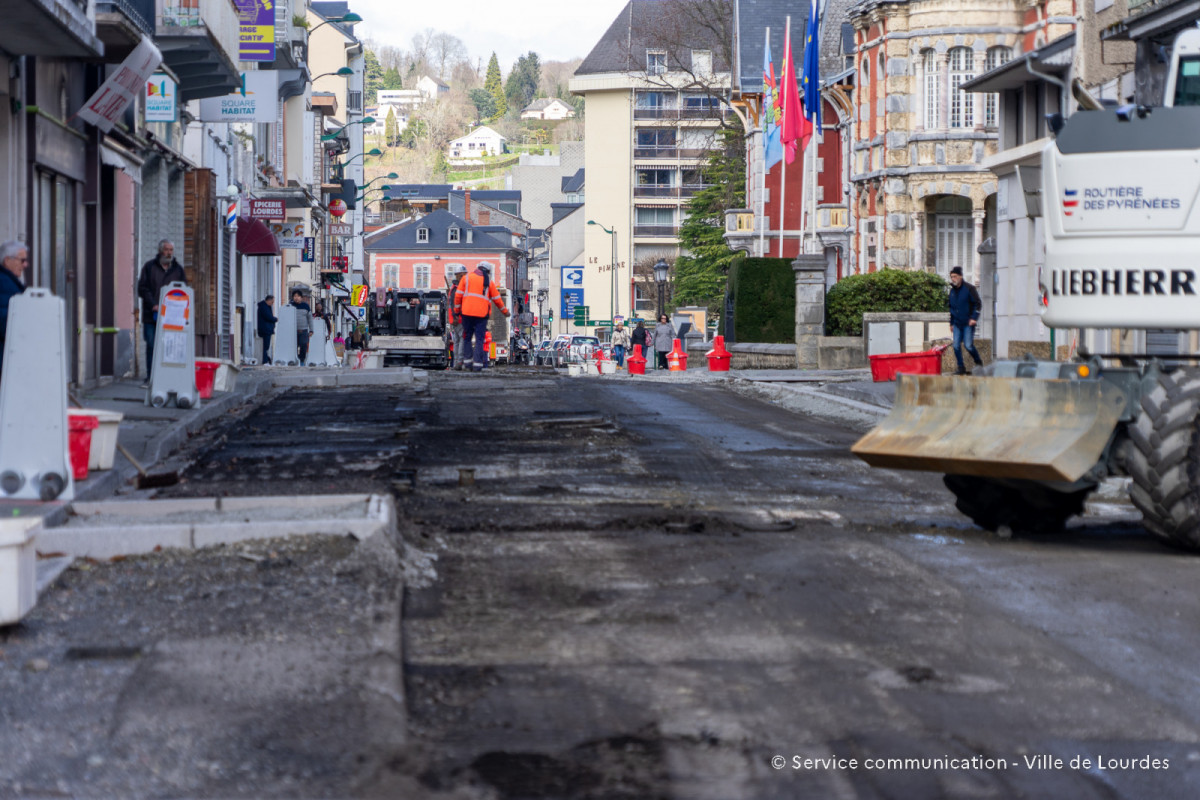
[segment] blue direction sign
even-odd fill
[[[565,320],[569,320],[573,317],[575,307],[580,306],[584,304],[584,290],[581,288],[577,289],[563,288],[562,293],[561,318]]]

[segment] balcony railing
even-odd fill
[[[660,106],[635,106],[634,111],[634,119],[669,119],[674,120],[679,118],[679,108]]]
[[[674,158],[678,157],[679,151],[677,147],[673,145],[657,145],[653,146],[635,146],[634,153],[634,158],[645,158],[649,159],[662,158]]]
[[[633,192],[635,198],[676,198],[680,197],[680,187],[676,186],[650,185],[644,185],[642,186],[635,186]]]
[[[730,112],[726,109],[718,107],[686,107],[680,110],[679,118],[686,120],[720,120],[728,117]]]
[[[238,62],[240,27],[237,9],[231,0],[208,0],[191,7],[181,7],[175,4],[177,0],[156,0],[157,32],[158,36],[174,37],[184,35],[211,36],[232,62]]]
[[[96,7],[96,13],[122,13],[138,28],[147,35],[154,36],[155,0],[98,0]]]
[[[685,184],[680,187],[680,192],[682,197],[692,197],[699,192],[712,186],[711,184]]]
[[[635,225],[633,235],[636,237],[655,237],[672,238],[677,237],[679,228],[674,225]]]

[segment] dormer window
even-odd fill
[[[469,244],[473,243],[473,231],[469,229],[466,233],[466,243]]]
[[[646,64],[647,64],[646,71],[648,75],[661,75],[667,73],[667,57],[665,51],[648,50]]]
[[[452,227],[448,229],[448,243],[460,243],[460,229],[457,227]]]
[[[429,229],[425,227],[417,228],[417,243],[429,243]]]

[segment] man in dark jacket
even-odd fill
[[[142,304],[141,315],[144,341],[145,340],[147,376],[142,388],[148,388],[150,384],[150,374],[152,369],[158,307],[162,288],[172,282],[187,283],[183,267],[174,257],[174,244],[169,240],[163,239],[159,243],[157,256],[144,264],[141,271],[137,287],[137,292]]]
[[[21,279],[29,263],[27,246],[17,241],[9,241],[0,246],[0,306],[0,369],[2,369],[2,363],[8,319],[9,304],[12,297],[23,293],[26,288]]]
[[[961,348],[963,344],[973,359],[976,366],[982,365],[982,359],[973,344],[976,326],[982,309],[982,303],[978,292],[974,286],[964,282],[962,267],[953,267],[950,273],[951,288],[948,300],[953,338],[952,346],[957,362],[957,375],[969,374],[965,368]]]
[[[263,338],[262,364],[272,364],[270,353],[271,340],[278,320],[273,313],[274,295],[268,295],[258,304],[257,319],[258,335]]]

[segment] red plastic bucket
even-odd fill
[[[932,350],[914,353],[871,355],[870,361],[873,382],[893,381],[898,374],[941,375],[942,354],[945,348],[940,347]]]
[[[99,421],[96,417],[87,415],[76,415],[68,412],[69,430],[69,451],[74,480],[85,480],[88,476],[92,433],[99,425]]]
[[[195,364],[195,376],[197,389],[201,399],[211,399],[213,395],[216,371],[220,366],[220,362],[213,362],[197,361]]]

